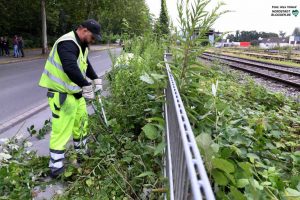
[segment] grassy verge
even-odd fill
[[[161,114],[162,110],[163,95],[162,94],[165,83],[165,76],[160,74],[162,71],[160,63],[163,58],[163,53],[162,46],[156,41],[147,37],[132,40],[127,48],[130,49],[130,53],[123,53],[119,58],[114,61],[113,70],[108,74],[110,96],[104,99],[105,107],[109,123],[108,128],[101,124],[97,115],[90,116],[90,125],[93,141],[89,144],[93,155],[79,168],[69,168],[65,175],[69,177],[69,185],[62,196],[58,196],[57,199],[76,199],[84,197],[99,199],[143,199],[147,198],[154,199],[163,199],[163,193],[150,192],[164,190],[165,181],[162,172],[162,152],[165,145],[163,141],[162,133],[164,128],[164,121]]]
[[[237,200],[252,199],[300,199],[300,193],[300,113],[300,104],[289,99],[280,94],[271,93],[259,86],[252,80],[235,74],[232,70],[226,71],[220,67],[217,61],[213,67],[208,67],[198,62],[198,56],[209,47],[203,42],[206,37],[205,32],[200,32],[196,38],[189,37],[197,30],[196,24],[200,24],[201,30],[209,30],[211,23],[219,17],[218,6],[208,15],[202,8],[200,0],[189,10],[189,6],[178,6],[181,31],[176,38],[181,43],[175,42],[171,48],[173,55],[172,63],[170,65],[177,83],[195,135],[197,143],[203,157],[207,172],[217,199]]]
[[[48,172],[48,168],[47,166],[49,159],[48,157],[38,157],[35,152],[28,151],[27,147],[31,146],[32,144],[23,138],[22,134],[16,134],[15,136],[9,139],[2,139],[0,146],[0,195],[1,193],[0,199],[30,199],[36,195],[33,189],[37,186],[40,186],[42,188],[46,188],[46,183],[40,181],[40,178],[45,176]]]
[[[293,62],[289,61],[281,61],[268,59],[260,58],[253,56],[248,56],[243,54],[243,52],[229,52],[222,50],[217,49],[218,50],[212,52],[221,52],[222,54],[232,56],[241,58],[250,59],[256,61],[260,61],[272,64],[285,65],[289,67],[300,67],[300,64],[298,63]]]
[[[212,68],[201,65],[191,65],[184,81],[189,84],[182,85],[181,92],[196,138],[198,145],[205,162],[206,167],[218,200],[219,199],[298,199],[300,195],[300,134],[300,104],[293,101],[278,93],[271,93],[262,87],[255,84],[253,80],[244,78],[230,71],[225,71],[218,67],[218,63]],[[180,66],[177,62],[174,65]],[[174,75],[179,78],[179,74]]]

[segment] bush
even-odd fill
[[[102,34],[102,38],[100,42],[100,43],[104,44],[111,43],[116,43],[116,40],[121,38],[121,37],[120,35],[116,35],[104,33]]]
[[[145,38],[136,38],[132,40],[131,47],[133,55],[131,59],[119,59],[118,64],[114,66],[108,77],[109,83],[110,95],[104,100],[109,126],[109,130],[99,123],[98,115],[91,116],[89,120],[91,131],[97,140],[89,145],[93,153],[93,157],[89,158],[82,170],[74,169],[69,169],[68,176],[74,172],[73,179],[61,199],[68,199],[79,198],[87,196],[97,199],[145,199],[145,189],[149,189],[162,188],[164,181],[162,174],[162,152],[164,145],[162,141],[163,121],[161,116],[162,110],[164,80],[165,76],[158,74],[162,71],[159,64],[162,60],[163,50],[162,45],[158,43],[153,39],[147,37]],[[149,199],[163,199],[162,194],[151,194]]]

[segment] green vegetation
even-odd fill
[[[166,84],[166,76],[161,74],[163,67],[160,63],[163,58],[163,45],[153,37],[140,37],[132,40],[130,49],[134,56],[129,59],[116,59],[114,69],[108,74],[110,96],[104,99],[106,113],[109,120],[109,128],[100,123],[98,113],[90,116],[89,121],[91,134],[89,146],[92,153],[92,157],[85,157],[86,161],[79,167],[75,165],[76,161],[76,154],[72,147],[66,151],[66,170],[61,179],[67,186],[63,194],[54,197],[58,199],[81,199],[85,197],[100,199],[140,199],[144,198],[157,199],[163,199],[163,194],[166,190],[167,183],[163,175],[162,155],[165,145],[163,139],[164,121],[162,117],[162,105],[164,101],[163,90]],[[18,198],[29,199],[37,194],[33,187],[47,184],[40,181],[48,172],[47,164],[49,157],[38,157],[34,152],[28,153],[24,146],[29,143],[24,140],[16,143],[19,147],[7,140],[1,147],[4,152],[1,156],[0,179],[6,181],[0,183],[0,193],[5,195],[1,199],[9,199]],[[38,133],[33,126],[27,129],[33,135]],[[41,130],[45,130],[49,123],[45,122],[45,126]],[[125,52],[122,57],[130,57]],[[3,150],[9,147],[13,150]]]
[[[258,32],[256,31],[236,31],[236,33],[234,34],[229,34],[226,39],[229,39],[230,41],[239,42],[245,41],[248,42],[254,42],[256,45],[255,41],[257,41],[259,37],[263,38],[278,37],[278,34],[276,33]]]
[[[293,34],[291,35],[296,36],[300,36],[300,28],[298,27],[297,27],[293,30]]]
[[[29,126],[31,127],[27,127],[27,130],[31,137],[35,135],[36,135],[36,136],[39,140],[44,139],[45,135],[51,131],[51,123],[50,119],[46,120],[45,121],[43,127],[37,131],[34,126],[34,125]]]
[[[194,32],[194,24],[198,24],[205,29],[219,17],[218,6],[207,19],[212,21],[206,21],[200,17],[204,12],[199,0],[192,12],[179,5],[180,22],[183,32],[187,39],[179,46],[173,45],[173,61],[171,65],[174,75],[180,88],[181,96],[184,102],[199,147],[203,156],[208,174],[211,180],[214,191],[218,199],[234,199],[238,200],[245,199],[300,199],[300,167],[299,134],[300,120],[299,115],[300,107],[299,103],[294,102],[279,94],[272,94],[265,89],[256,85],[253,81],[242,78],[229,71],[225,71],[220,68],[218,63],[212,68],[205,66],[196,59],[198,54],[208,48],[204,46],[200,47],[196,43],[201,41],[202,35],[194,40],[189,40],[188,36]],[[187,13],[186,17],[180,13]]]
[[[132,57],[127,53],[124,54],[115,62],[113,70],[108,75],[110,95],[104,100],[105,108],[109,122],[109,127],[107,128],[100,123],[98,115],[93,115],[90,119],[91,132],[93,135],[94,141],[90,144],[90,148],[93,152],[92,157],[88,158],[82,167],[78,168],[69,168],[65,175],[71,178],[69,186],[63,196],[57,198],[60,199],[72,199],[77,197],[88,196],[91,198],[102,199],[140,199],[147,194],[147,190],[152,191],[156,190],[160,191],[164,186],[165,181],[162,173],[162,152],[164,145],[162,134],[164,129],[164,121],[162,118],[163,89],[165,85],[165,76],[160,74],[163,66],[159,64],[163,57],[163,49],[160,43],[150,37],[132,39],[131,44]],[[151,192],[149,197],[152,199],[162,199],[162,193]]]
[[[92,0],[88,1],[82,0],[75,1],[69,0],[63,0],[59,1],[55,0],[47,0],[46,3],[47,27],[48,43],[51,46],[59,36],[74,29],[83,21],[89,18],[93,18],[99,21],[102,27],[102,34],[105,36],[101,42],[104,43],[115,41],[115,34],[119,39],[123,33],[122,26],[122,20],[126,20],[130,28],[130,32],[132,36],[137,35],[141,35],[151,30],[151,19],[149,11],[144,0],[116,0],[112,1],[102,0]],[[10,2],[2,1],[0,3],[0,9],[3,11],[0,20],[0,36],[7,36],[10,41],[15,34],[23,36],[25,48],[32,47],[40,47],[42,43],[41,1],[31,0],[23,1],[19,0],[9,1]]]
[[[159,18],[157,22],[156,23],[154,28],[155,28],[154,32],[158,35],[163,35],[168,36],[170,34],[169,23],[169,19],[166,5],[166,1],[165,0],[161,0],[161,9]]]
[[[0,148],[0,195],[1,193],[0,199],[30,199],[35,196],[34,189],[37,186],[44,188],[46,184],[40,181],[40,177],[45,176],[48,171],[48,165],[49,158],[45,157],[38,157],[35,152],[27,150],[32,144],[23,138],[22,134],[16,134],[15,136],[9,139],[1,139]]]
[[[163,90],[167,82],[163,61],[163,53],[168,44],[173,54],[170,64],[184,103],[215,194],[218,199],[238,200],[247,199],[270,199],[291,200],[300,198],[300,105],[280,94],[274,94],[255,84],[250,78],[246,78],[222,68],[216,63],[211,67],[206,66],[198,61],[197,56],[209,48],[206,34],[218,18],[228,11],[219,12],[223,4],[219,4],[210,12],[206,9],[209,1],[196,0],[190,8],[190,1],[179,1],[178,5],[180,29],[168,39],[171,43],[165,44],[151,33],[136,37],[129,19],[121,19],[121,33],[132,39],[125,41],[125,52],[117,59],[113,58],[113,68],[106,78],[109,82],[109,97],[102,98],[109,123],[108,127],[100,121],[98,112],[89,117],[91,157],[85,157],[85,162],[79,166],[75,165],[76,155],[72,148],[68,149],[66,156],[66,170],[61,179],[67,186],[62,194],[55,196],[56,199],[81,199],[85,197],[96,199],[163,199],[163,192],[168,192],[168,181],[163,177],[164,123],[162,116],[162,106],[164,102]],[[37,157],[35,153],[25,150],[30,144],[17,135],[11,139],[3,141],[0,146],[0,199],[29,199],[35,196],[34,187],[46,185],[39,180],[48,173],[48,157]],[[201,27],[198,38],[190,37]],[[33,126],[27,130],[34,135],[36,131]],[[41,136],[46,131],[41,131]]]
[[[298,135],[300,122],[299,113],[300,104],[289,100],[278,94],[272,94],[261,87],[256,85],[250,80],[242,85],[238,76],[232,74],[232,72],[223,72],[217,66],[213,69],[202,66],[197,68],[198,80],[190,87],[185,89],[182,93],[189,112],[189,116],[192,123],[199,147],[204,158],[206,167],[214,186],[217,186],[215,190],[218,199],[285,199],[288,195],[292,196],[294,190],[299,191],[300,169],[300,162],[299,142],[300,136]],[[214,94],[211,90],[216,91]]]

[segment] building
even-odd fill
[[[289,44],[293,46],[300,46],[300,36],[290,36],[289,39]]]
[[[250,47],[251,45],[251,43],[249,42],[230,42],[229,39],[222,39],[221,41],[217,42],[216,42],[214,46],[218,48],[225,47]]]
[[[260,39],[259,46],[260,48],[267,49],[277,47],[281,47],[290,46],[289,43],[289,39],[288,37],[284,38],[272,37],[270,38],[264,38]]]

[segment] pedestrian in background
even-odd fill
[[[23,49],[24,43],[22,37],[23,36],[19,36],[18,40],[18,44],[19,56],[20,54],[23,58],[24,57],[24,53]]]
[[[9,48],[9,41],[7,37],[5,37],[3,42],[3,46],[5,51],[6,56],[9,56],[10,55]]]
[[[0,56],[4,56],[4,45],[3,47],[4,43],[4,38],[2,37],[0,37]]]
[[[18,38],[16,34],[13,39],[13,43],[14,55],[15,58],[19,57],[18,42]]]

